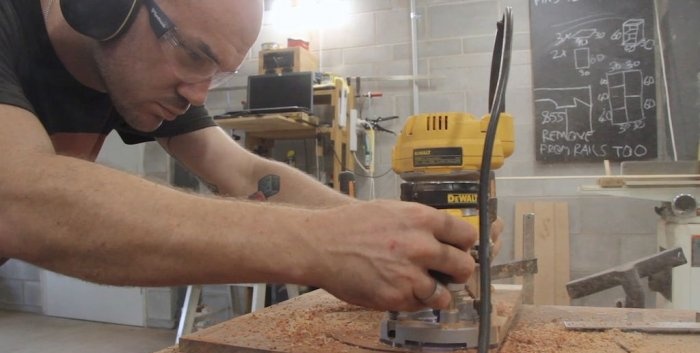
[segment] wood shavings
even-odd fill
[[[584,353],[618,352],[637,353],[647,340],[645,334],[630,332],[622,332],[618,330],[611,330],[603,332],[578,332],[566,330],[560,322],[526,327],[519,327],[511,331],[505,344],[500,353],[553,353],[557,352]]]

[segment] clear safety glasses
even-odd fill
[[[175,25],[157,4],[152,0],[143,0],[148,11],[151,27],[155,34],[162,50],[177,77],[184,82],[189,83],[199,83],[204,81],[211,80],[210,89],[218,87],[235,74],[234,72],[221,71],[219,66],[215,60],[208,54],[199,49],[188,44],[186,40],[180,33]]]

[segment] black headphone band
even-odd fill
[[[115,38],[126,30],[130,26],[138,11],[138,6],[141,1],[132,1],[128,12],[125,18],[123,18],[120,24],[116,30],[112,35],[102,40],[103,41],[107,41]]]
[[[73,29],[82,34],[100,41],[108,41],[117,37],[126,31],[138,13],[141,1],[139,0],[60,0],[60,7],[66,21]]]

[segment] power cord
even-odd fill
[[[509,73],[512,38],[512,7],[506,7],[503,19],[497,23],[497,34],[492,65],[490,95],[493,99],[490,103],[490,119],[485,138],[481,165],[480,182],[478,194],[479,220],[479,247],[478,252],[480,268],[480,287],[478,353],[488,353],[490,342],[491,312],[490,244],[490,224],[488,208],[490,191],[491,160],[497,127],[500,115],[505,109],[505,93]],[[497,60],[499,60],[497,85],[493,87],[494,78],[496,74],[493,69]]]

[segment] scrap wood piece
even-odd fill
[[[700,333],[700,323],[694,322],[679,322],[675,321],[671,322],[666,321],[654,322],[611,322],[589,321],[563,321],[564,325],[568,330],[579,331],[600,331],[614,329],[625,332],[629,332],[633,331],[637,332],[656,333],[679,333],[696,334]]]
[[[534,275],[534,304],[547,305],[551,304],[560,305],[568,305],[570,300],[566,291],[566,285],[570,278],[570,244],[568,203],[562,202],[536,201],[538,202],[517,202],[515,207],[514,250],[514,258],[524,258],[523,229],[523,215],[534,213],[535,221],[534,244],[538,267],[538,273]]]
[[[604,188],[617,188],[624,187],[625,185],[625,179],[621,177],[615,176],[606,176],[604,177],[600,177],[597,181],[598,185]]]

